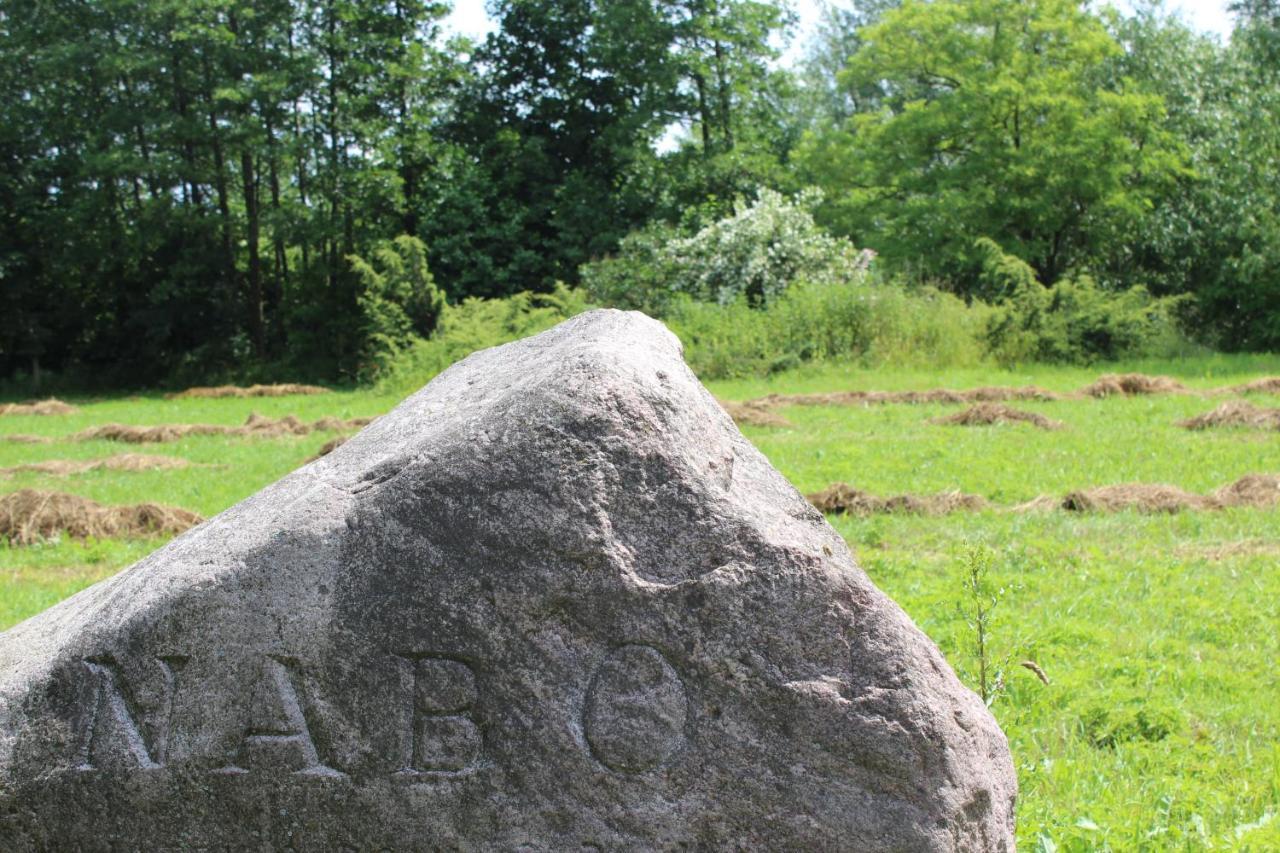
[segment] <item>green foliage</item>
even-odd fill
[[[978,695],[986,705],[991,706],[1003,688],[1003,675],[992,651],[992,639],[995,611],[1006,592],[1004,588],[993,588],[993,571],[994,555],[989,547],[981,543],[973,543],[967,550],[964,557],[960,601],[958,609],[971,633],[971,656],[976,672],[974,676]]]
[[[1090,262],[1112,250],[1114,229],[1146,212],[1153,197],[1183,170],[1181,144],[1164,130],[1162,100],[1122,80],[1100,85],[1099,70],[1121,50],[1099,20],[1073,0],[936,0],[908,0],[858,36],[863,44],[840,79],[852,94],[877,84],[887,87],[880,109],[857,114],[841,128],[812,135],[800,158],[806,176],[827,191],[826,219],[842,233],[881,252],[890,263],[965,283],[971,247],[978,236],[989,236],[1029,263],[1043,280],[1054,281],[1067,270]]]
[[[589,308],[584,294],[558,283],[550,293],[540,294],[524,292],[497,299],[470,298],[457,305],[443,305],[436,328],[429,338],[412,340],[406,348],[393,354],[388,362],[380,366],[378,388],[381,393],[404,396],[416,390],[453,363],[474,352],[541,332]]]
[[[1104,289],[1091,276],[1083,275],[1061,279],[1050,287],[1042,286],[1028,264],[1004,252],[994,241],[982,237],[975,246],[980,259],[979,287],[996,302],[985,333],[991,355],[1003,365],[1031,362],[1080,363],[1169,354],[1183,344],[1175,315],[1187,302],[1185,297],[1153,297],[1144,287],[1136,286],[1117,292]]]
[[[984,351],[979,338],[986,310],[981,305],[970,307],[951,295],[931,290],[909,291],[898,284],[862,277],[841,282],[795,285],[762,310],[751,306],[744,298],[724,305],[683,298],[672,302],[666,321],[685,344],[685,355],[693,370],[704,379],[765,375],[810,362],[825,361],[868,364],[899,363],[962,365],[979,363]]]
[[[1136,741],[1159,742],[1182,728],[1183,722],[1174,708],[1148,695],[1131,695],[1125,696],[1110,695],[1092,698],[1081,712],[1080,723],[1083,737],[1095,747],[1110,748]]]
[[[657,226],[624,239],[616,256],[584,266],[581,279],[594,299],[666,314],[671,298],[678,294],[726,305],[742,300],[758,308],[774,302],[797,281],[820,285],[855,279],[864,275],[870,256],[861,256],[848,241],[830,236],[815,224],[808,209],[817,199],[811,192],[791,201],[771,190],[762,189],[754,202],[738,202],[732,214],[707,225],[691,236],[683,237],[669,227]]]
[[[416,339],[431,335],[445,307],[445,295],[436,285],[427,264],[427,248],[421,240],[408,235],[401,235],[393,240],[380,243],[374,247],[371,261],[352,255],[347,258],[360,282],[357,299],[364,341],[361,348],[366,379],[376,378],[378,364],[387,362]]]
[[[668,247],[681,237],[680,231],[660,220],[630,234],[621,240],[615,254],[583,265],[580,270],[581,284],[593,301],[619,308],[641,310],[656,316],[666,315],[677,292],[672,280],[673,270]]]
[[[1237,29],[1229,45],[1194,33],[1149,0],[1125,14],[1067,0],[866,0],[826,11],[813,43],[794,72],[777,60],[795,16],[783,0],[499,0],[490,8],[497,28],[479,44],[439,37],[447,5],[426,0],[284,0],[205,2],[10,0],[0,32],[0,155],[0,380],[24,384],[128,385],[258,378],[367,379],[406,339],[413,312],[346,259],[370,260],[398,234],[423,240],[437,285],[453,300],[547,291],[582,275],[594,300],[666,314],[679,293],[724,304],[767,305],[797,282],[822,283],[848,276],[849,246],[816,230],[806,212],[759,188],[792,194],[811,184],[825,190],[816,218],[840,236],[879,251],[888,271],[988,301],[995,299],[974,241],[987,236],[1032,269],[1078,326],[1098,327],[1109,295],[1142,284],[1157,296],[1192,292],[1191,325],[1202,342],[1228,349],[1280,348],[1280,31],[1274,0],[1236,0]],[[1045,358],[1093,358],[1130,351],[1140,321],[1098,333],[1072,328],[1053,333]],[[1009,288],[1021,307],[998,342],[1005,358],[1038,357],[1043,299],[1030,288]],[[1137,290],[1122,307],[1131,321],[1146,304]]]
[[[0,33],[0,82],[12,96],[0,99],[0,277],[0,376],[21,368],[93,371],[98,384],[163,382],[178,372],[209,375],[287,360],[300,375],[348,376],[361,356],[363,333],[350,327],[361,285],[344,258],[369,254],[378,241],[417,230],[415,218],[428,162],[437,146],[428,130],[439,120],[439,100],[457,64],[435,41],[445,4],[415,0],[386,4],[369,0],[176,3],[129,0],[107,3],[16,0],[5,5]]]
[[[1280,346],[1280,195],[1280,67],[1274,60],[1274,19],[1265,13],[1270,0],[1238,4],[1239,25],[1228,46],[1190,30],[1185,23],[1154,4],[1130,17],[1113,19],[1112,30],[1128,49],[1108,67],[1109,76],[1134,78],[1162,96],[1167,106],[1166,128],[1188,144],[1192,171],[1180,176],[1175,185],[1156,200],[1149,215],[1133,220],[1117,237],[1124,246],[1097,272],[1115,282],[1146,281],[1156,293],[1194,293],[1194,325],[1202,341],[1228,349],[1265,349]]]

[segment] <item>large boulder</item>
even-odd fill
[[[0,850],[134,848],[457,849],[785,848],[913,851],[1012,849],[1015,779],[1006,740],[981,701],[961,685],[932,642],[858,569],[841,539],[743,437],[683,363],[677,339],[641,314],[598,310],[527,340],[472,355],[341,447],[186,534],[134,566],[0,635]]]

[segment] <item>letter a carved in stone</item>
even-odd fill
[[[298,685],[302,682],[298,662],[287,657],[269,656],[264,661],[262,673],[252,695],[248,725],[233,762],[214,771],[225,774],[245,774],[258,765],[292,767],[295,775],[331,777],[344,777],[343,773],[326,765],[320,757],[304,707],[305,697],[301,695]]]

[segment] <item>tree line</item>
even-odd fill
[[[1080,271],[1118,289],[1141,283],[1157,294],[1192,293],[1190,324],[1206,343],[1230,350],[1280,347],[1280,14],[1276,0],[1243,0],[1233,6],[1238,28],[1227,45],[1197,34],[1152,5],[1127,15],[1094,12],[1073,0],[866,0],[826,11],[818,32],[793,68],[777,61],[796,18],[779,0],[494,0],[495,31],[478,44],[442,34],[447,3],[392,0],[0,0],[0,376],[33,381],[50,370],[100,385],[142,384],[254,372],[333,380],[359,375],[378,307],[376,261],[423,245],[430,278],[450,302],[575,284],[582,264],[613,254],[624,237],[658,224],[691,233],[764,189],[793,194],[819,187],[818,221],[832,233],[878,252],[881,271],[985,299],[981,239],[1027,262],[1045,286]],[[408,323],[428,333],[440,300],[404,293]]]

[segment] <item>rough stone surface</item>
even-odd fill
[[[507,849],[763,848],[877,850],[1011,850],[1015,779],[1005,738],[980,701],[960,684],[935,647],[857,567],[841,539],[745,439],[683,364],[679,344],[660,324],[636,313],[592,312],[536,337],[473,355],[334,451],[181,537],[133,567],[0,635],[0,849]]]

